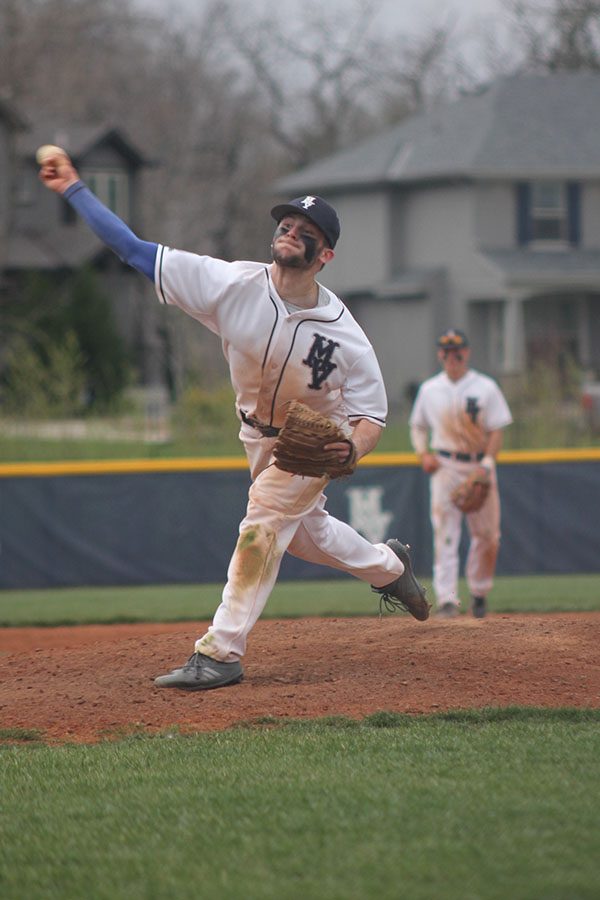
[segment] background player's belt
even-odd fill
[[[445,450],[437,450],[436,452],[443,457],[455,459],[456,461],[467,462],[472,462],[479,461],[484,458],[484,453],[482,452],[476,454],[472,454],[459,452],[453,452]]]

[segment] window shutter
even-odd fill
[[[568,240],[571,245],[575,246],[579,246],[581,238],[581,185],[577,182],[569,182],[567,186],[568,233]]]
[[[530,240],[530,236],[531,188],[530,184],[526,182],[521,182],[516,185],[516,190],[517,200],[516,204],[517,208],[517,238],[518,244],[522,246],[528,244]]]

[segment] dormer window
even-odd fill
[[[88,169],[82,173],[83,179],[92,192],[112,211],[126,222],[130,218],[129,178],[126,172],[119,171],[97,170]]]
[[[578,183],[553,180],[530,181],[517,184],[517,235],[519,244],[528,246],[532,249],[557,249],[580,245],[580,187]]]

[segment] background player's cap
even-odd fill
[[[437,343],[438,348],[443,349],[458,349],[470,346],[466,333],[458,329],[451,328],[446,331],[438,338]]]
[[[272,217],[279,223],[285,215],[293,215],[302,214],[317,226],[323,232],[330,247],[334,249],[340,234],[340,224],[336,210],[320,197],[309,195],[294,199],[287,203],[275,206],[271,211]]]

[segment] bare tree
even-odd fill
[[[290,167],[297,167],[343,147],[387,123],[421,107],[434,80],[431,76],[447,53],[450,36],[447,28],[436,26],[415,40],[381,32],[376,15],[382,0],[353,0],[341,12],[333,8],[325,10],[318,0],[302,0],[302,15],[291,20],[273,3],[260,18],[240,17],[239,8],[230,0],[219,5],[224,35],[265,101],[270,131],[284,153]]]
[[[417,39],[384,33],[375,26],[381,0],[349,0],[348,4],[324,7],[320,0],[298,0],[299,15],[289,17],[271,0],[262,16],[232,0],[210,0],[185,24],[142,13],[132,0],[3,0],[0,9],[0,88],[30,120],[121,125],[157,165],[141,179],[145,236],[169,244],[230,259],[267,257],[270,233],[268,210],[270,186],[278,175],[341,148],[427,104],[429,97],[448,92],[460,66],[453,64],[452,23],[425,30]],[[171,347],[184,345],[169,329],[178,327],[171,316],[164,326]],[[184,365],[176,359],[172,368],[180,373]]]
[[[508,7],[514,19],[515,32],[523,47],[524,67],[542,68],[553,71],[562,70],[600,70],[600,2],[594,0],[513,0],[508,0]]]

